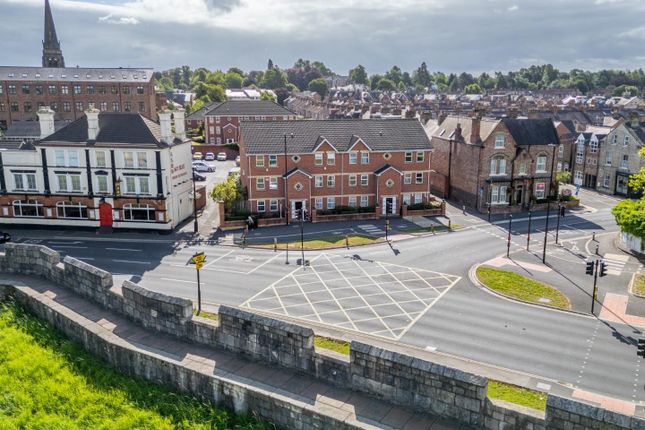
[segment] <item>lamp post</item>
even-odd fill
[[[549,194],[551,193],[553,186],[553,175],[555,156],[555,152],[556,144],[548,144],[553,147],[551,168],[549,188],[547,196],[547,208],[546,217],[545,232],[543,248],[543,252],[542,261],[544,265],[546,262],[546,253],[548,234],[549,221],[550,209],[550,198]]]
[[[289,211],[288,190],[288,180],[287,176],[288,170],[287,145],[287,135],[288,134],[284,133],[284,179],[285,201],[284,207],[285,215],[285,225],[289,225]],[[292,132],[289,136],[293,139],[294,135]]]
[[[530,209],[529,208],[528,215],[528,225],[527,244],[527,250],[528,252],[530,247],[531,233],[531,229],[532,213]]]
[[[193,172],[193,206],[194,228],[194,234],[198,234],[198,228],[197,209],[197,203],[196,184],[195,177]]]
[[[557,218],[556,233],[555,242],[557,246],[558,244],[559,238],[559,234],[560,220],[561,216],[562,206],[560,202],[558,202],[558,211]]]

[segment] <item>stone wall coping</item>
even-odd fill
[[[602,421],[604,417],[604,409],[586,402],[564,398],[554,395],[549,395],[547,399],[547,408],[549,407],[561,410],[578,415],[588,417],[597,420]]]
[[[227,316],[247,320],[265,326],[282,330],[286,332],[305,337],[309,337],[313,338],[314,334],[313,330],[311,328],[298,325],[260,315],[245,311],[241,309],[224,305],[219,306],[219,316]]]
[[[156,292],[147,289],[139,285],[128,280],[124,280],[122,286],[122,290],[126,290],[138,295],[142,296],[148,299],[179,306],[184,307],[192,307],[192,302],[191,300]]]
[[[502,400],[488,397],[488,401],[495,407],[513,411],[521,415],[525,415],[534,418],[538,420],[545,420],[546,411],[542,411],[531,408]]]
[[[5,244],[5,251],[20,251],[24,250],[29,251],[36,251],[45,255],[52,257],[58,257],[60,256],[59,252],[47,247],[42,245],[35,244],[15,243],[9,242]]]
[[[92,274],[100,277],[104,279],[112,279],[112,275],[111,273],[72,257],[68,256],[63,258],[63,262],[67,267],[67,265],[72,266],[80,270],[88,272]]]

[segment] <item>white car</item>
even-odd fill
[[[240,167],[234,167],[229,170],[228,176],[239,175],[241,170]]]
[[[215,160],[215,154],[212,152],[207,152],[205,155],[204,160],[207,161],[211,161]]]
[[[215,168],[202,161],[193,161],[192,166],[193,170],[199,172],[212,172],[216,169]]]
[[[224,152],[219,152],[217,155],[217,160],[220,161],[226,161],[227,159],[227,154]]]

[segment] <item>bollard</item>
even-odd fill
[[[433,223],[431,226],[431,232],[434,236],[435,232],[435,226]]]
[[[466,215],[466,207],[464,204],[462,207],[462,211],[463,215]]]
[[[289,261],[289,246],[288,242],[285,242],[286,256],[285,264],[290,264]]]
[[[599,255],[599,246],[598,244],[596,245],[595,254],[598,255]]]
[[[349,237],[347,233],[345,236],[345,238],[346,248],[349,249]]]
[[[274,252],[277,252],[277,238],[274,237]]]
[[[451,222],[450,218],[448,221],[448,226],[450,232],[452,229]]]
[[[596,233],[597,232],[593,232],[592,235],[592,241],[596,241],[595,237]]]

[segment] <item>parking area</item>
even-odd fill
[[[459,281],[460,277],[447,274],[349,257],[321,255],[312,261],[310,267],[296,269],[243,303],[243,307],[299,318],[392,339],[399,339],[453,286]]]

